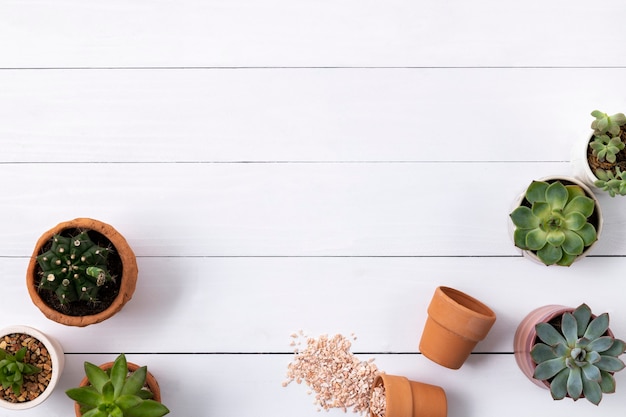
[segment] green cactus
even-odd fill
[[[537,336],[541,341],[532,347],[531,356],[536,365],[534,378],[549,381],[551,394],[556,401],[568,396],[577,401],[582,396],[592,403],[598,405],[602,398],[602,393],[614,393],[616,384],[613,374],[623,369],[626,365],[617,357],[626,351],[626,342],[607,335],[609,324],[609,315],[605,313],[592,319],[591,311],[586,304],[582,304],[571,313],[567,312],[562,315],[561,322],[556,325],[541,323],[536,325]]]
[[[68,237],[54,234],[50,249],[36,258],[42,271],[42,276],[38,289],[43,290],[50,290],[56,293],[57,298],[62,305],[79,300],[95,303],[99,289],[106,283],[114,280],[107,269],[107,260],[111,249],[99,246],[92,241],[87,233],[83,231],[74,236]]]
[[[27,347],[22,347],[13,355],[5,350],[0,348],[0,382],[4,390],[11,388],[13,392],[16,396],[20,396],[23,383],[23,376],[39,373],[41,369],[33,365],[24,362],[27,351]]]
[[[516,246],[524,250],[536,251],[538,257],[545,265],[554,265],[569,266],[587,247],[597,240],[597,232],[595,228],[588,220],[593,213],[595,208],[594,200],[586,196],[584,190],[576,185],[564,185],[558,181],[551,183],[540,181],[533,181],[527,189],[525,196],[530,206],[521,205],[512,212],[510,216],[516,228],[514,232],[514,241]]]
[[[90,362],[84,362],[84,368],[90,384],[89,386],[70,389],[66,391],[67,396],[80,404],[83,417],[160,417],[169,413],[169,409],[159,402],[152,400],[152,393],[144,388],[148,368],[144,366],[129,374],[125,354],[120,354],[116,359],[110,371],[105,371]]]
[[[593,155],[597,157],[599,161],[607,161],[611,163],[616,163],[616,155],[625,148],[625,144],[621,141],[620,137],[610,137],[606,135],[595,136],[590,143]]]
[[[598,110],[594,110],[591,114],[596,119],[592,122],[591,127],[594,131],[596,136],[604,134],[608,132],[609,133],[614,136],[618,135],[620,131],[621,126],[626,125],[626,116],[622,113],[618,113],[613,115],[609,115]]]

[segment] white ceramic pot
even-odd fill
[[[593,132],[585,136],[578,142],[574,144],[571,154],[571,163],[573,171],[573,176],[585,184],[592,189],[599,190],[599,188],[595,186],[595,183],[598,179],[589,166],[587,156],[590,141],[593,137]]]
[[[13,403],[0,399],[0,407],[12,410],[22,410],[34,407],[40,404],[50,396],[54,389],[62,373],[64,366],[64,353],[61,345],[53,338],[34,328],[22,325],[13,325],[0,330],[0,337],[10,334],[18,333],[27,334],[35,338],[44,344],[50,355],[52,364],[52,374],[49,383],[44,392],[39,395],[36,399],[30,401],[19,403]]]
[[[560,175],[553,175],[536,180],[548,182],[559,180],[580,186],[584,191],[586,195],[594,200],[595,206],[595,214],[597,217],[596,233],[597,237],[596,241],[584,249],[583,253],[574,259],[574,263],[585,257],[596,244],[599,241],[603,226],[603,217],[598,199],[590,188],[578,178]],[[545,266],[545,265],[533,251],[520,249],[523,256]],[[511,212],[520,205],[525,197],[526,189],[525,189],[514,202]],[[513,235],[515,230],[513,222],[509,218],[509,233],[512,241],[514,241]]]

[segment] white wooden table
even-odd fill
[[[553,401],[548,393],[529,382],[516,367],[511,343],[517,323],[534,307],[554,303],[575,306],[586,301],[595,312],[610,312],[615,335],[625,338],[626,200],[601,196],[606,228],[592,255],[569,268],[543,267],[521,257],[508,235],[508,217],[514,198],[534,179],[552,174],[571,174],[570,151],[573,143],[589,133],[590,111],[626,112],[625,3],[621,0],[428,1],[422,0],[294,0],[64,1],[1,0],[0,7],[0,275],[2,279],[1,325],[29,324],[56,337],[66,349],[66,368],[55,394],[38,408],[20,413],[24,416],[71,416],[73,404],[63,393],[82,378],[82,361],[104,362],[125,351],[130,361],[147,365],[158,379],[172,416],[319,416],[304,385],[281,386],[291,357],[290,334],[301,329],[312,336],[356,333],[353,351],[363,359],[373,358],[380,369],[444,387],[449,397],[449,416],[623,416],[626,405],[626,376],[617,374],[617,394],[606,395],[598,408],[584,401]],[[47,320],[31,303],[25,287],[25,270],[36,239],[57,222],[83,216],[104,220],[124,234],[137,254],[140,272],[136,295],[114,319],[86,328],[68,328]],[[437,285],[453,286],[487,303],[499,316],[490,334],[460,370],[445,370],[417,352],[429,300]]]

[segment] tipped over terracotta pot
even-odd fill
[[[468,295],[455,289],[447,287],[438,287],[435,292],[428,308],[428,317],[424,328],[419,347],[420,351],[431,360],[450,369],[459,369],[468,357],[478,342],[484,339],[495,322],[496,316],[494,312],[483,303]]]
[[[378,417],[383,414],[386,417],[447,417],[447,400],[445,392],[441,387],[409,380],[405,377],[385,374],[379,374],[374,381],[372,393],[377,392],[377,398],[383,402],[379,407],[372,407],[370,410],[370,417]]]

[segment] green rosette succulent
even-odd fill
[[[23,379],[24,375],[38,374],[42,370],[36,366],[24,362],[27,351],[27,347],[22,347],[14,355],[3,349],[0,349],[0,382],[4,390],[11,388],[13,392],[16,396],[20,396],[23,383]]]
[[[609,327],[609,315],[605,313],[592,319],[591,309],[583,303],[571,313],[567,312],[562,315],[560,323],[553,325],[549,323],[540,323],[535,326],[537,337],[542,341],[535,344],[531,351],[531,357],[537,365],[534,372],[534,378],[549,381],[551,394],[556,401],[569,396],[575,401],[582,397],[594,404],[598,405],[602,398],[602,394],[615,392],[616,383],[613,374],[623,369],[626,364],[617,357],[626,351],[626,343],[609,335],[607,331]]]
[[[514,237],[515,245],[521,249],[535,252],[540,260],[546,265],[554,265],[569,266],[590,245],[597,240],[597,232],[595,226],[588,221],[595,209],[595,204],[594,200],[586,196],[584,191],[579,185],[563,185],[559,180],[551,183],[540,181],[533,181],[526,191],[525,198],[530,206],[520,205],[510,215],[515,226]]]
[[[67,396],[79,403],[83,417],[161,417],[169,413],[169,409],[161,403],[152,399],[153,393],[144,388],[147,374],[147,367],[143,366],[129,374],[127,361],[124,354],[120,354],[109,371],[105,371],[90,362],[84,362],[84,368],[90,385],[84,387],[72,388],[66,391]]]

